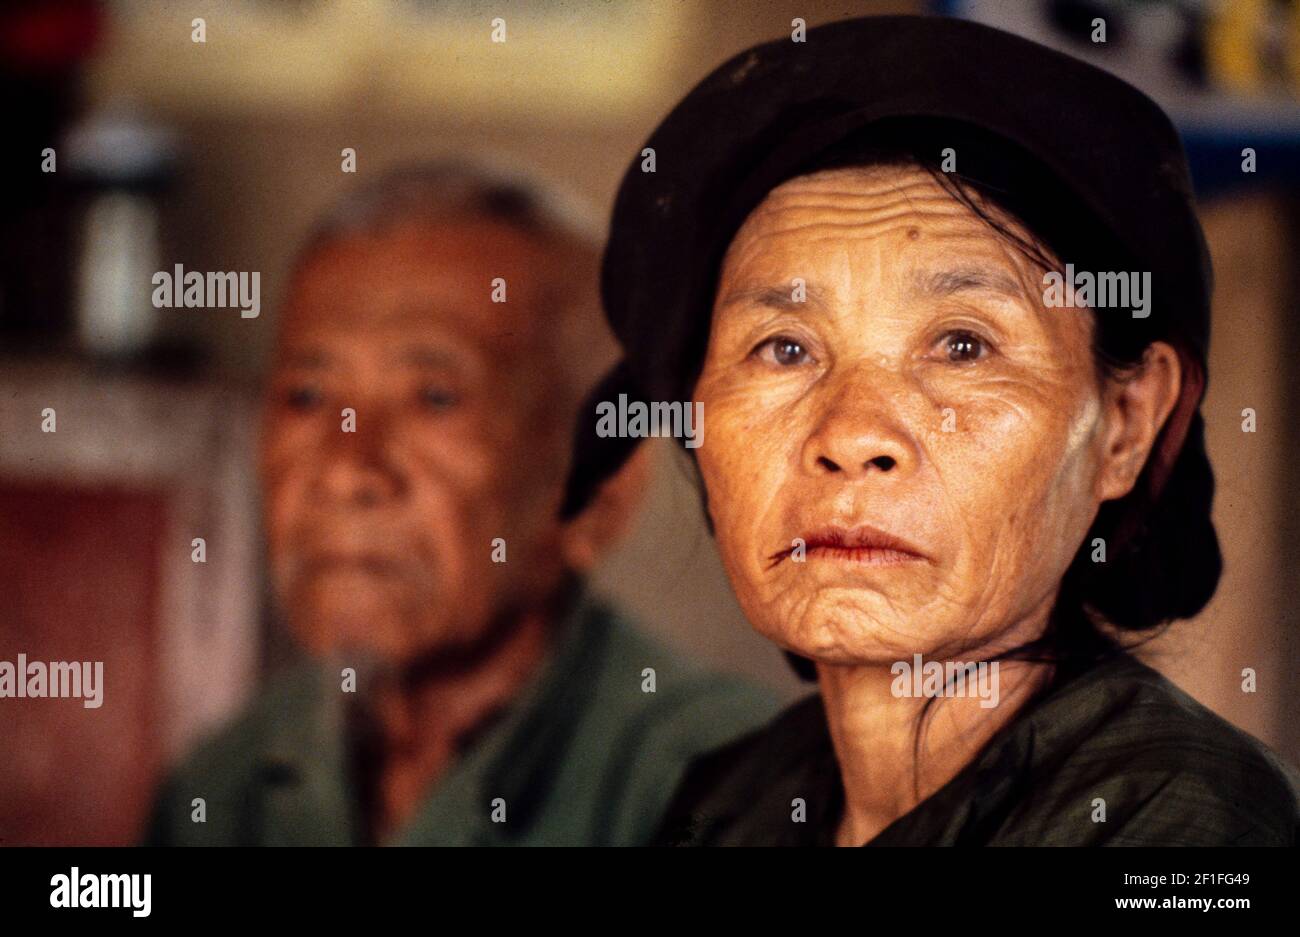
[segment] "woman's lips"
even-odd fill
[[[830,526],[818,528],[799,535],[804,544],[804,559],[833,560],[873,566],[889,566],[928,560],[927,556],[914,546],[903,539],[868,525],[858,525],[851,528]],[[797,546],[792,542],[791,546],[770,557],[772,567],[790,558]]]

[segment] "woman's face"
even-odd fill
[[[789,181],[772,192],[737,232],[722,265],[705,364],[694,395],[704,405],[705,443],[697,452],[721,555],[744,612],[758,631],[783,647],[827,663],[886,663],[918,653],[931,657],[1025,640],[1041,632],[1060,580],[1104,499],[1123,495],[1140,466],[1114,464],[1124,458],[1091,354],[1092,310],[1043,306],[1043,272],[919,168],[881,167],[827,171]],[[905,550],[880,548],[870,528],[904,541]]]

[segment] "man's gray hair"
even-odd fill
[[[322,245],[339,238],[371,232],[396,223],[423,220],[437,222],[456,217],[471,217],[496,220],[548,240],[556,235],[598,255],[603,243],[603,222],[592,206],[575,194],[532,173],[476,160],[454,158],[400,165],[359,186],[335,202],[316,223],[307,240],[302,256],[306,256]]]
[[[566,299],[566,314],[555,315],[552,352],[560,362],[556,367],[557,392],[568,398],[581,399],[618,357],[618,347],[601,311],[598,282],[600,255],[603,246],[604,220],[583,198],[533,173],[483,160],[460,157],[397,166],[352,189],[327,208],[311,231],[296,261],[300,265],[320,248],[347,237],[377,233],[395,224],[424,221],[434,223],[470,219],[496,220],[532,236],[551,250],[568,252],[565,260],[551,269]]]

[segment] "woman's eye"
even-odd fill
[[[958,363],[978,360],[986,354],[987,350],[985,342],[972,332],[961,330],[948,333],[943,337],[942,348],[949,361]]]
[[[804,363],[810,357],[807,350],[799,341],[778,335],[761,343],[752,351],[762,359],[783,366],[792,366]]]
[[[288,388],[286,392],[284,398],[289,407],[296,410],[307,411],[317,406],[323,401],[323,395],[318,387],[307,385],[301,385]]]
[[[424,386],[418,390],[417,397],[421,405],[430,410],[441,411],[448,409],[458,402],[456,395],[442,388],[434,386]]]

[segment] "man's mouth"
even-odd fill
[[[380,553],[325,552],[309,555],[303,564],[303,570],[310,574],[323,574],[335,572],[358,572],[378,576],[399,574],[401,565],[396,558]]]
[[[928,560],[927,556],[906,540],[868,525],[859,525],[849,528],[834,526],[820,527],[803,533],[792,541],[791,545],[769,557],[771,568],[786,560],[829,560],[875,566],[889,566]]]

